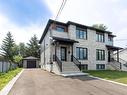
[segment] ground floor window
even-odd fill
[[[104,70],[105,68],[105,64],[96,64],[96,69],[99,70]]]
[[[99,60],[105,60],[105,50],[96,49],[96,59]]]
[[[80,60],[86,60],[87,58],[87,48],[77,47],[76,48],[76,58]]]
[[[88,64],[81,64],[81,70],[88,70]]]

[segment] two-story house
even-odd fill
[[[51,71],[57,74],[66,73],[73,73],[80,72],[80,70],[103,70],[108,68],[107,64],[112,61],[112,55],[114,51],[117,51],[117,61],[119,61],[119,56],[118,52],[121,48],[113,46],[113,38],[116,36],[112,34],[112,32],[100,30],[89,26],[84,25],[69,21],[66,23],[56,21],[52,20],[49,20],[45,29],[43,33],[39,43],[41,44],[41,64],[40,62],[41,68],[42,68],[46,70]]]

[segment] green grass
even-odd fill
[[[9,71],[6,73],[0,73],[0,90],[14,77],[22,70],[21,68],[17,68],[17,69]]]
[[[105,70],[102,70],[98,71],[83,71],[89,73],[90,75],[94,75],[93,76],[102,78],[114,81],[122,83],[127,84],[127,72],[121,71],[117,71]]]

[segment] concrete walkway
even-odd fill
[[[14,85],[9,94],[10,95],[127,95],[127,87],[119,85],[104,81],[88,77],[84,76],[80,77],[66,78],[52,74],[48,72],[38,69],[26,69],[21,75],[20,77]]]

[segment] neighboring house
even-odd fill
[[[23,58],[23,68],[39,68],[39,59],[35,57],[29,56],[30,57]]]
[[[112,56],[114,51],[117,51],[117,55],[118,55],[118,52],[121,48],[113,46],[113,38],[116,36],[112,34],[112,32],[100,30],[92,27],[76,23],[69,21],[66,23],[56,21],[52,20],[49,20],[42,36],[39,43],[41,44],[41,68],[51,71],[58,74],[65,73],[74,72],[78,72],[81,70],[79,69],[90,70],[100,70],[107,69],[107,64],[112,61]],[[117,58],[118,60],[119,56],[117,56]],[[81,66],[80,64],[81,62]]]
[[[121,64],[121,70],[126,71],[127,71],[127,48],[125,48],[119,51],[119,61]],[[114,58],[116,58],[117,54],[115,52],[114,54]]]
[[[127,61],[127,48],[125,48],[120,51],[119,52],[119,58],[123,59],[123,60]]]

